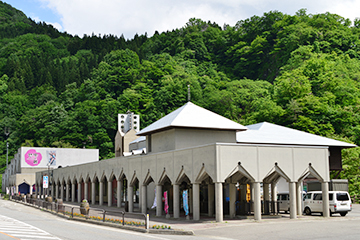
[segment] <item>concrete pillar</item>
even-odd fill
[[[189,214],[193,214],[193,190],[191,187],[188,192],[189,202],[188,201],[189,205]]]
[[[89,201],[89,192],[88,189],[89,191],[88,187],[89,188],[87,180],[85,183],[84,181],[84,198]]]
[[[289,182],[289,187],[290,209],[290,219],[296,219],[297,214],[296,211],[296,197],[297,199],[296,192],[296,183],[294,182]]]
[[[70,184],[68,183],[66,183],[66,196],[65,197],[66,201],[69,201],[69,196],[70,192],[69,194],[70,188]]]
[[[208,184],[208,214],[211,218],[214,214],[214,210],[215,196],[215,185],[213,184]]]
[[[236,214],[236,187],[234,183],[230,183],[229,186],[229,200],[230,198],[229,205],[229,212],[230,218],[234,218]]]
[[[260,186],[260,182],[255,182],[251,185],[253,185],[254,205],[254,218],[256,221],[260,221],[261,219],[261,197]]]
[[[121,206],[121,199],[122,201],[121,196],[121,191],[122,181],[118,180],[117,181],[117,207],[120,208]]]
[[[72,183],[71,187],[72,185],[71,190],[71,202],[75,202],[75,192],[76,188],[75,185],[76,187],[75,183]]]
[[[200,220],[200,184],[198,183],[194,183],[192,184],[193,194],[193,220]]]
[[[217,182],[216,184],[215,182],[215,212],[216,222],[223,222],[223,186],[221,182]]]
[[[78,184],[78,189],[77,202],[79,203],[82,201],[81,196],[82,190],[81,186],[82,188],[82,184],[80,181]]]
[[[133,197],[134,199],[133,193],[134,195],[133,190],[133,186],[128,186],[128,209],[130,213],[133,212],[133,204],[134,206]]]
[[[96,203],[96,183],[97,182],[93,181],[91,183],[91,202],[94,206]]]
[[[323,209],[323,216],[326,217],[330,217],[329,202],[329,187],[328,182],[323,182],[321,183],[322,189],[322,193]]]
[[[59,185],[57,184],[55,184],[55,199],[58,199],[59,197]]]
[[[146,214],[147,212],[147,185],[142,185],[141,188],[141,193],[140,191],[141,197],[140,195],[141,199],[141,213]]]
[[[276,184],[274,181],[271,185],[271,193],[272,209],[272,213],[277,213],[277,203],[276,205],[277,199],[277,189]]]
[[[99,183],[99,206],[102,206],[103,204],[104,188],[104,184],[101,180]]]
[[[60,185],[60,189],[61,199],[64,200],[64,185],[62,182]]]
[[[112,181],[108,181],[108,206],[112,206]]]
[[[174,184],[173,187],[173,215],[174,213],[173,217],[175,218],[179,218],[180,216],[180,195],[179,184]]]
[[[161,216],[162,214],[162,185],[158,184],[157,186],[156,184],[156,205],[157,203],[156,212],[156,216]]]
[[[303,209],[303,203],[302,198],[303,198],[302,194],[303,190],[302,187],[302,182],[297,182],[296,184],[297,192],[296,190],[297,200],[296,204],[297,206],[297,215],[302,215]]]

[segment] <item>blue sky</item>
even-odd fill
[[[222,26],[226,24],[234,26],[237,21],[246,19],[254,15],[262,16],[264,12],[277,10],[287,14],[294,15],[300,8],[306,8],[308,13],[312,14],[329,12],[335,13],[352,21],[359,16],[360,19],[360,0],[284,0],[175,0],[60,0],[1,0],[22,11],[29,17],[36,21],[43,21],[52,25],[62,31],[66,31],[71,34],[80,36],[81,37],[85,34],[111,34],[119,36],[123,33],[126,38],[132,38],[136,33],[141,34],[147,33],[150,37],[156,30],[160,32],[183,27],[189,19],[194,17],[207,21],[215,22]]]

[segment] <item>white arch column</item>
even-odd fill
[[[255,182],[253,183],[254,199],[254,216],[255,220],[260,221],[261,219],[261,197],[260,186],[260,182]]]
[[[133,199],[134,198],[133,195],[133,186],[132,186],[128,183],[129,184],[128,189],[128,212],[131,212],[129,213],[133,212],[133,208],[134,204]]]
[[[104,189],[103,190],[104,184],[102,179],[99,183],[99,206],[102,206],[103,205],[103,201]]]
[[[147,213],[147,185],[142,185],[141,188],[141,193],[140,191],[141,197],[141,211],[144,215],[145,214]]]
[[[194,183],[192,184],[193,194],[193,220],[200,220],[200,184],[198,183]]]
[[[119,207],[120,209],[121,205],[121,201],[123,200],[121,198],[122,194],[121,196],[122,186],[122,182],[121,180],[117,180],[117,207]]]
[[[294,182],[289,182],[289,187],[290,209],[290,219],[296,219],[297,214],[296,207],[296,197],[297,199],[296,192],[296,183]]]
[[[80,182],[78,184],[78,188],[77,201],[79,204],[82,200],[81,198],[82,188],[82,183]]]
[[[62,182],[61,181],[60,188],[61,199],[64,200],[64,183]]]
[[[76,184],[74,183],[72,183],[71,196],[71,202],[75,202],[75,196]]]
[[[329,206],[329,186],[327,181],[325,181],[321,183],[322,191],[323,210],[323,217],[330,217]]]
[[[215,185],[215,208],[216,222],[222,222],[223,220],[223,186],[221,182],[216,182]]]
[[[297,215],[302,215],[303,210],[302,210],[303,208],[303,206],[302,202],[303,204],[302,197],[303,199],[302,192],[303,192],[302,185],[302,181],[300,181],[296,183],[296,187],[297,191],[296,190],[297,200],[296,204],[297,208]]]
[[[156,184],[156,206],[157,204],[156,209],[156,216],[161,216],[162,214],[162,185],[158,184],[157,186]]]
[[[112,181],[108,181],[107,188],[108,186],[108,206],[112,206]]]
[[[173,217],[175,218],[179,218],[180,216],[180,195],[179,184],[174,184],[173,187],[173,215],[174,213]]]
[[[70,185],[67,181],[66,186],[66,198],[65,196],[67,202],[68,200],[69,202],[69,193],[70,189]]]
[[[230,197],[229,206],[229,212],[230,218],[234,218],[236,214],[236,187],[234,183],[229,183],[229,199]]]
[[[91,183],[91,189],[92,187],[91,194],[91,201],[94,206],[96,203],[96,183],[94,179]]]
[[[273,214],[277,213],[277,203],[276,205],[277,199],[277,191],[276,182],[272,182],[271,185],[271,198],[272,204],[271,206],[272,210],[271,210]]]
[[[55,183],[54,182],[55,186],[55,199],[58,199],[59,197],[59,185]]]
[[[89,200],[89,190],[88,192],[89,188],[88,190],[89,185],[88,187],[88,181],[85,181],[84,184],[84,198],[87,200]]]

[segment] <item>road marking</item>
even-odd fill
[[[48,239],[55,240],[62,240],[40,229],[33,226],[17,220],[12,218],[1,215],[0,216],[0,234],[2,234],[17,240],[29,240],[42,239],[44,240]]]

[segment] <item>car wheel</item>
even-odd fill
[[[330,209],[329,214],[329,216],[333,216],[331,215],[333,214]]]
[[[341,212],[340,215],[342,216],[346,216],[347,212]]]
[[[311,215],[311,211],[310,208],[306,207],[304,211],[306,215]]]

